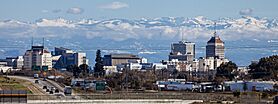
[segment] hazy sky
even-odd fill
[[[125,18],[129,19],[138,18],[148,18],[169,16],[178,17],[187,17],[204,16],[213,19],[224,17],[241,17],[241,15],[247,15],[263,17],[272,18],[278,18],[278,0],[116,0],[118,1],[112,0],[0,0],[0,20],[14,19],[21,20],[33,21],[42,18],[47,18],[51,19],[60,17],[74,20],[86,18],[100,19],[119,18]]]

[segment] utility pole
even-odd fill
[[[125,75],[126,75],[125,79],[125,83],[126,85],[125,84],[126,88],[126,92],[128,92],[128,72],[126,67],[125,69]]]

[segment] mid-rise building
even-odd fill
[[[214,57],[209,57],[205,58],[201,57],[200,59],[199,57],[199,67],[198,71],[200,72],[204,72],[208,71],[213,70],[215,69],[214,64],[215,64],[214,59]]]
[[[79,66],[83,64],[87,64],[88,66],[88,61],[89,61],[86,57],[86,53],[79,52],[75,52],[72,50],[66,48],[60,47],[55,47],[55,49],[53,53],[54,53],[53,55],[56,60],[54,63],[54,68],[59,69],[65,68],[69,66],[70,65],[75,65]]]
[[[224,48],[225,50],[224,43],[220,38],[220,37],[216,35],[216,32],[214,32],[214,36],[210,38],[211,39],[207,42],[206,49],[206,57],[212,57],[216,58],[223,59],[225,58],[224,53]]]
[[[190,63],[187,61],[180,61],[177,59],[172,59],[174,60],[164,62],[167,66],[168,70],[172,71],[175,70],[182,72],[192,71],[191,63]]]
[[[13,67],[13,69],[22,69],[24,64],[23,65],[24,58],[23,60],[23,56],[18,56],[16,57],[8,57],[6,58],[7,64],[7,66]]]
[[[24,65],[23,68],[27,70],[51,70],[52,68],[52,56],[50,52],[43,47],[45,46],[32,46],[32,48],[31,49],[26,51],[23,57],[24,61]]]
[[[203,57],[199,58],[199,67],[198,71],[201,72],[211,71],[215,71],[221,64],[229,62],[229,60],[227,59],[219,59],[212,57],[201,58]]]
[[[195,56],[195,43],[183,41],[181,41],[177,43],[173,43],[171,46],[171,51],[169,57],[169,61],[173,60],[174,59],[178,59],[180,61],[188,61],[192,62],[194,60]]]

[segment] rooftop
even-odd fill
[[[209,41],[206,43],[225,43],[218,37],[220,36],[214,36],[212,37],[211,37]]]

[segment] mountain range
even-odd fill
[[[193,17],[195,18],[177,17],[144,18],[138,19],[118,19],[96,20],[92,19],[70,20],[61,18],[53,19],[40,19],[33,21],[7,20],[0,20],[0,41],[1,48],[0,53],[0,57],[23,55],[25,51],[30,48],[30,41],[31,37],[34,37],[36,43],[41,44],[42,37],[46,38],[45,46],[52,50],[54,46],[61,46],[79,51],[86,52],[91,60],[94,60],[95,49],[102,49],[103,54],[116,53],[129,53],[138,54],[143,57],[149,58],[150,61],[156,62],[160,60],[167,60],[167,56],[170,51],[170,44],[173,42],[177,42],[183,39],[189,41],[196,42],[196,58],[204,56],[204,48],[208,39],[212,36],[214,31],[225,41],[226,51],[226,57],[240,65],[248,65],[251,60],[256,60],[262,57],[278,53],[278,23],[277,19],[273,19],[245,16],[238,18],[222,18],[215,20],[209,19],[203,16]]]

